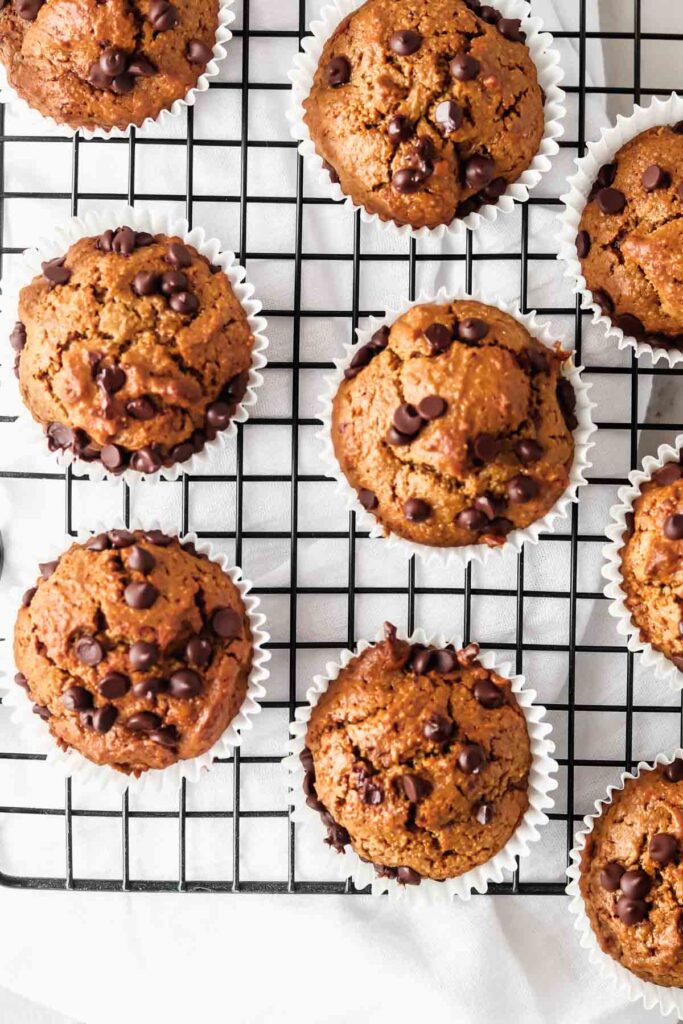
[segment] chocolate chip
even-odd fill
[[[670,181],[670,175],[655,163],[646,168],[642,175],[641,180],[642,184],[646,191],[650,192],[669,185]]]
[[[134,671],[146,671],[152,667],[157,662],[159,655],[158,646],[154,643],[143,641],[138,641],[129,648],[129,660]]]
[[[413,869],[407,866],[400,866],[396,872],[396,879],[399,885],[419,885],[421,882],[421,877],[419,873]]]
[[[456,516],[455,521],[460,528],[469,532],[478,532],[484,529],[487,524],[487,517],[480,511],[473,508],[469,508],[461,512]]]
[[[622,876],[620,882],[620,887],[623,894],[629,898],[638,900],[643,899],[648,895],[652,886],[652,878],[648,873],[641,869],[634,869],[625,872]]]
[[[124,592],[124,598],[125,602],[131,609],[138,610],[145,610],[151,608],[155,603],[159,595],[158,589],[148,582],[132,582],[125,587]]]
[[[104,659],[104,652],[100,643],[92,637],[88,636],[84,636],[77,641],[75,647],[75,652],[78,659],[84,664],[90,667],[98,665]]]
[[[603,188],[608,187],[612,184],[616,176],[617,168],[617,163],[608,163],[600,167],[596,179],[599,186]]]
[[[539,493],[539,486],[535,480],[531,477],[520,474],[507,481],[507,493],[510,501],[516,504],[525,503],[530,501]]]
[[[16,673],[14,677],[14,681],[16,685],[20,686],[24,690],[28,691],[29,687],[28,681],[26,677],[23,673]]]
[[[17,352],[21,352],[25,346],[27,337],[25,325],[21,321],[17,321],[10,335],[10,344],[13,350]]]
[[[357,493],[358,499],[360,503],[366,511],[371,511],[377,508],[379,503],[375,494],[371,491],[362,487]]]
[[[189,248],[185,245],[181,243],[171,243],[168,248],[166,258],[167,262],[177,269],[182,269],[188,267],[192,264],[192,254]]]
[[[478,76],[480,69],[480,62],[466,52],[455,56],[451,61],[449,67],[451,77],[459,81],[470,81]]]
[[[175,312],[182,315],[193,315],[197,313],[199,309],[199,301],[193,293],[185,291],[172,294],[169,300],[169,306]]]
[[[22,606],[27,607],[29,606],[33,598],[37,592],[37,587],[33,587],[26,590],[22,597]]]
[[[393,33],[389,40],[389,47],[395,53],[401,56],[406,56],[411,55],[419,50],[422,44],[423,38],[419,33],[413,30],[401,30]]]
[[[169,683],[169,692],[173,697],[183,699],[188,699],[197,695],[202,690],[202,682],[201,678],[197,673],[190,669],[183,669],[174,673],[171,677]]]
[[[679,540],[683,539],[683,514],[675,514],[668,517],[664,522],[663,531],[665,536],[671,540]]]
[[[52,576],[59,564],[59,559],[44,563],[39,563],[39,570],[43,579],[46,580]]]
[[[333,821],[328,824],[328,838],[324,841],[338,852],[342,852],[345,846],[350,844],[350,837],[348,832],[344,827]]]
[[[492,520],[502,512],[505,506],[504,500],[497,497],[491,492],[487,491],[482,495],[477,496],[474,500],[473,504],[475,509],[485,514],[488,518]]]
[[[458,755],[457,763],[460,769],[466,774],[478,774],[482,769],[486,763],[486,756],[484,751],[480,745],[472,743],[465,745]]]
[[[491,803],[482,802],[478,807],[475,814],[475,817],[479,824],[484,826],[488,825],[493,821],[494,813],[494,805]]]
[[[635,531],[635,517],[633,512],[627,512],[624,517],[625,523],[625,538],[626,540],[630,539]]]
[[[435,121],[446,134],[454,133],[461,127],[463,116],[463,112],[461,107],[453,101],[446,100],[438,104],[434,113]]]
[[[389,120],[387,124],[387,132],[392,142],[396,143],[410,139],[413,135],[415,130],[414,122],[402,115],[396,115]]]
[[[197,635],[191,638],[188,642],[185,649],[185,656],[188,662],[199,667],[204,667],[208,665],[211,659],[212,653],[212,645],[207,639]]]
[[[149,58],[142,54],[134,55],[128,66],[127,72],[130,76],[137,77],[152,77],[158,73],[158,68]],[[153,241],[152,236],[147,233],[139,233],[136,239],[136,244],[138,248],[152,243],[150,242],[140,243],[140,236],[148,237]]]
[[[160,280],[159,275],[151,271],[142,271],[137,274],[133,280],[132,286],[135,293],[141,297],[154,295],[158,293],[160,285]]]
[[[437,713],[432,713],[426,721],[423,728],[423,733],[426,739],[439,743],[447,743],[451,738],[454,731],[454,726],[451,720]]]
[[[400,433],[410,437],[415,436],[421,429],[423,425],[422,418],[413,405],[406,403],[397,408],[393,415],[393,425]]]
[[[494,161],[489,157],[481,155],[475,155],[466,160],[464,167],[464,173],[465,181],[469,187],[476,191],[480,191],[490,183],[494,175]]]
[[[411,666],[415,673],[419,675],[426,674],[432,666],[434,652],[429,648],[425,648],[420,645],[414,645],[412,649]]]
[[[223,402],[213,402],[207,409],[206,416],[206,421],[209,425],[217,430],[223,430],[230,424],[232,412],[230,406]]]
[[[367,780],[359,788],[359,795],[362,802],[367,805],[378,805],[382,803],[384,795],[381,786],[372,780]]]
[[[128,56],[124,50],[114,47],[109,47],[103,51],[99,59],[99,64],[103,72],[110,78],[114,78],[126,71],[128,63]]]
[[[130,687],[130,681],[127,676],[116,672],[110,672],[98,684],[99,694],[109,700],[120,698],[126,694]]]
[[[618,315],[615,320],[616,325],[627,335],[639,338],[643,336],[645,332],[644,326],[638,317],[628,313]]]
[[[144,396],[130,401],[126,405],[126,410],[129,416],[136,420],[145,421],[153,418],[156,414],[155,406],[150,398]]]
[[[154,701],[159,694],[167,691],[168,687],[167,680],[160,678],[149,678],[136,683],[133,687],[133,693],[141,699],[149,701]]]
[[[679,758],[676,758],[662,769],[662,775],[667,781],[675,783],[683,781],[683,759]],[[683,134],[682,130],[679,134]]]
[[[620,882],[625,870],[618,862],[612,861],[606,863],[600,874],[600,881],[601,885],[605,890],[610,892],[618,890],[620,886]]]
[[[226,607],[215,610],[211,618],[211,625],[216,635],[224,639],[233,639],[241,637],[243,632],[243,626],[241,616],[231,608]]]
[[[492,180],[479,194],[479,198],[486,203],[495,203],[503,195],[507,188],[508,183],[506,178],[500,176]]]
[[[350,62],[346,57],[340,55],[331,59],[326,66],[325,73],[326,80],[328,85],[333,88],[337,88],[350,82],[352,68]]]
[[[412,522],[423,522],[431,516],[432,512],[432,508],[426,501],[416,498],[411,498],[404,503],[403,510],[405,517]]]
[[[439,323],[434,323],[425,330],[424,335],[430,347],[432,355],[440,354],[448,350],[452,343],[453,337],[451,329],[446,325]]]
[[[478,679],[473,688],[473,695],[480,705],[487,709],[496,709],[502,707],[505,703],[505,697],[501,689],[497,686],[488,678]]]
[[[151,0],[148,11],[147,17],[155,32],[164,32],[174,29],[179,23],[179,16],[176,7],[167,0]]]
[[[135,537],[130,531],[123,529],[113,529],[108,532],[108,537],[112,547],[116,549],[121,549],[129,547],[135,543]]]
[[[596,196],[596,201],[602,213],[611,215],[621,213],[626,205],[626,198],[622,192],[616,189],[610,187],[601,189]]]
[[[88,540],[84,545],[87,550],[98,552],[106,550],[112,545],[107,534],[102,533],[102,534],[95,535]]]
[[[73,711],[83,711],[92,708],[93,704],[93,698],[91,693],[83,687],[77,685],[73,685],[66,690],[62,695],[62,702],[67,709]]]
[[[594,301],[600,308],[604,314],[609,315],[614,311],[614,304],[610,295],[603,289],[598,288],[593,291],[592,296]]]
[[[162,719],[156,714],[151,712],[143,711],[130,716],[125,722],[125,726],[132,732],[149,733],[159,728],[162,724]]]
[[[509,41],[522,42],[527,38],[521,28],[521,23],[520,19],[514,18],[500,18],[496,24],[500,34]]]
[[[500,12],[495,8],[489,5],[484,5],[479,8],[478,13],[483,20],[490,24],[495,24],[500,20],[501,16]]]
[[[393,174],[391,183],[396,190],[401,194],[411,194],[417,192],[421,188],[424,183],[425,177],[421,170],[417,168],[401,168]]]
[[[153,742],[168,749],[172,749],[177,746],[180,738],[175,725],[168,725],[153,731],[148,734],[148,738]]]
[[[111,85],[111,91],[118,95],[125,95],[131,92],[135,85],[135,79],[132,75],[125,73],[112,80]]]
[[[41,718],[41,720],[46,721],[51,717],[51,711],[46,707],[35,704],[32,709],[34,714]]]
[[[476,318],[467,318],[458,323],[458,337],[462,340],[468,342],[476,342],[484,338],[488,333],[488,325],[480,319]]]
[[[538,461],[542,456],[544,452],[543,447],[536,441],[532,439],[523,439],[515,444],[515,452],[519,460],[525,465]]]
[[[413,774],[407,774],[400,777],[400,781],[403,791],[409,802],[415,804],[419,802],[430,794],[433,788],[430,782],[419,775]]]
[[[131,458],[131,468],[137,472],[151,474],[159,470],[162,464],[162,459],[155,446],[146,446],[133,454]]]
[[[589,254],[591,247],[591,240],[590,235],[587,230],[582,230],[577,234],[575,243],[576,245],[577,253],[580,259],[585,259]]]
[[[112,252],[127,257],[131,255],[134,251],[136,246],[136,239],[135,232],[129,227],[125,226],[118,229],[114,234],[112,241]]]
[[[489,463],[495,459],[502,449],[502,441],[493,434],[483,433],[476,437],[472,443],[472,451],[474,456],[482,462]]]
[[[135,544],[130,551],[127,562],[129,568],[133,570],[146,574],[150,573],[156,565],[156,561],[153,555],[145,549]]]
[[[647,905],[642,900],[632,899],[622,895],[616,903],[616,911],[618,916],[623,923],[630,926],[640,923],[646,919],[647,915]]]
[[[192,39],[187,44],[185,51],[186,57],[189,63],[206,66],[213,57],[213,49],[199,39]]]
[[[454,652],[448,649],[441,649],[433,652],[434,670],[440,674],[446,674],[454,671],[457,666],[457,659]]]
[[[17,13],[23,20],[30,21],[34,21],[46,0],[14,0],[14,7]]]
[[[187,277],[182,271],[176,270],[165,272],[161,279],[161,291],[167,296],[185,291],[188,287],[189,282]]]
[[[678,843],[674,835],[664,833],[654,835],[650,842],[648,851],[651,859],[661,866],[665,866],[673,862],[678,858],[679,852]]]
[[[71,280],[72,270],[65,266],[65,257],[60,257],[41,263],[41,267],[44,279],[52,286],[67,284]]]

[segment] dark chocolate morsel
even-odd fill
[[[651,839],[648,850],[651,859],[660,866],[665,866],[677,860],[679,853],[679,847],[677,839],[674,835],[666,833],[658,833]]]
[[[622,865],[615,861],[610,861],[605,864],[600,874],[600,881],[601,885],[605,890],[610,892],[618,890],[620,886],[620,882],[625,870]]]
[[[475,533],[481,531],[487,525],[488,520],[484,513],[473,508],[469,508],[464,510],[457,515],[455,521],[460,528]]]
[[[152,741],[168,749],[175,748],[178,744],[180,738],[175,725],[168,725],[152,731],[148,734],[148,738]]]
[[[641,869],[632,869],[623,874],[620,881],[620,887],[623,894],[629,898],[638,900],[643,899],[649,894],[652,886],[652,878],[648,873]]]
[[[517,504],[529,502],[539,493],[539,484],[531,477],[519,474],[508,481],[507,486],[508,497],[511,502]]]
[[[415,124],[408,118],[401,115],[396,115],[389,120],[387,124],[387,132],[391,141],[396,143],[410,139],[413,135],[415,130]]]
[[[116,549],[120,549],[129,547],[135,543],[135,537],[130,531],[123,529],[113,529],[108,532],[108,537],[112,547]]]
[[[21,321],[17,321],[10,335],[10,345],[15,352],[21,352],[25,346],[27,337],[25,325]]]
[[[683,759],[679,758],[676,758],[662,769],[662,775],[667,781],[675,783],[683,781]]]
[[[483,320],[476,318],[467,318],[458,323],[458,337],[462,340],[468,342],[475,342],[484,338],[488,333],[488,326]]]
[[[156,714],[151,712],[143,711],[130,716],[125,722],[126,727],[132,732],[149,733],[159,728],[162,724],[161,718]]]
[[[181,269],[189,267],[192,263],[192,254],[189,248],[182,243],[174,243],[169,244],[166,256],[166,261],[177,269]]]
[[[155,603],[159,595],[157,588],[148,582],[132,582],[127,585],[124,590],[124,600],[129,607],[135,610],[145,610],[151,608]]]
[[[489,463],[495,459],[502,449],[502,442],[499,438],[492,434],[482,433],[475,438],[472,443],[472,452],[477,459],[485,463]]]
[[[617,914],[622,922],[630,926],[640,923],[646,919],[648,911],[646,903],[641,900],[629,898],[624,895],[619,898],[616,905]]]
[[[461,125],[463,120],[463,112],[461,107],[452,100],[445,100],[438,104],[434,113],[435,120],[444,133],[449,134],[457,132]]]
[[[187,59],[190,63],[204,66],[209,63],[213,56],[213,49],[199,39],[192,39],[187,43],[185,52]]]
[[[421,877],[417,871],[407,866],[402,866],[397,869],[396,878],[399,885],[419,885],[421,881]]]
[[[595,198],[598,206],[602,213],[611,215],[621,213],[626,205],[626,198],[622,192],[614,188],[610,187],[601,189],[597,194]]]
[[[132,548],[128,556],[127,563],[128,567],[133,570],[145,574],[149,574],[154,568],[156,564],[156,560],[150,552],[136,544]]]
[[[189,640],[185,649],[185,656],[188,663],[201,667],[206,667],[210,662],[212,655],[212,646],[209,640],[203,637],[196,635]]]
[[[410,521],[415,522],[423,522],[431,516],[432,512],[432,508],[426,501],[416,498],[410,498],[404,504],[403,509],[405,517]]]
[[[576,243],[577,253],[580,259],[585,259],[589,254],[591,247],[591,238],[587,230],[580,230],[576,237]]]
[[[645,169],[642,174],[641,179],[642,184],[646,191],[650,192],[666,186],[670,183],[670,175],[657,164],[652,164]]]
[[[486,756],[484,751],[481,746],[475,743],[464,745],[458,756],[457,763],[460,769],[466,774],[478,774],[486,764]]]
[[[367,511],[371,511],[377,508],[379,503],[375,494],[367,489],[363,488],[358,491],[358,499],[360,503]]]
[[[161,33],[169,31],[175,28],[179,23],[179,16],[177,8],[167,0],[151,0],[148,10],[147,17],[155,32]]]
[[[127,676],[116,672],[110,672],[98,684],[99,694],[109,700],[117,699],[125,695],[128,691],[130,687],[130,681]]]
[[[424,335],[428,342],[431,350],[431,354],[435,355],[443,353],[451,346],[453,339],[453,335],[451,329],[447,326],[441,323],[434,323],[425,330]]]
[[[131,468],[137,472],[151,474],[157,471],[162,466],[162,459],[155,446],[147,446],[132,454],[131,459]]]
[[[683,514],[675,514],[670,516],[665,520],[663,528],[664,535],[671,540],[679,540],[683,539]]]
[[[190,669],[181,669],[173,674],[169,681],[169,692],[171,696],[183,699],[188,699],[195,696],[202,691],[202,681],[200,676],[194,671]]]
[[[73,711],[83,711],[92,708],[93,704],[93,697],[91,693],[83,687],[76,685],[72,685],[62,695],[62,702],[67,709]]]
[[[477,680],[474,686],[473,691],[474,696],[480,705],[487,709],[496,709],[502,707],[505,702],[505,696],[499,687],[488,678]]]
[[[41,263],[41,267],[44,279],[52,286],[67,284],[71,280],[72,272],[65,264],[65,257],[60,257]]]
[[[478,76],[480,69],[480,64],[478,60],[467,53],[462,53],[455,56],[450,62],[449,69],[451,77],[459,81],[470,81]]]
[[[489,184],[494,176],[494,161],[489,157],[481,155],[474,155],[465,161],[464,170],[465,182],[471,188],[478,192]]]
[[[211,624],[216,635],[224,639],[230,640],[241,637],[243,632],[243,625],[241,617],[237,612],[230,608],[225,607],[217,609],[213,612],[211,619]]]
[[[100,663],[104,657],[104,652],[100,643],[92,637],[88,636],[83,636],[76,642],[75,649],[76,656],[81,663],[89,667],[94,667]]]
[[[423,38],[417,31],[411,30],[401,30],[393,33],[389,40],[389,47],[395,53],[401,56],[408,56],[413,54],[419,50],[422,44]]]
[[[519,460],[525,465],[538,461],[542,457],[544,450],[542,446],[536,441],[532,439],[523,439],[515,444],[515,452]]]
[[[145,641],[138,641],[129,648],[129,660],[134,671],[146,671],[153,666],[157,662],[159,655],[157,644]]]
[[[494,806],[492,803],[482,802],[478,807],[475,814],[475,817],[479,824],[484,825],[482,826],[488,825],[493,821],[494,813]]]
[[[451,738],[454,731],[454,726],[451,720],[437,713],[432,713],[426,721],[423,728],[423,732],[426,739],[439,743],[447,743]]]
[[[419,802],[430,794],[433,788],[430,782],[421,776],[414,774],[406,774],[400,777],[400,781],[403,791],[409,802],[415,804]]]

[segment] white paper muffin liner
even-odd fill
[[[582,368],[575,366],[571,357],[562,373],[572,384],[576,397],[575,414],[579,423],[573,432],[575,451],[568,485],[564,493],[546,514],[526,528],[512,531],[502,546],[490,547],[484,543],[442,548],[412,542],[393,533],[361,505],[355,490],[351,487],[342,471],[335,454],[331,434],[332,407],[334,398],[344,378],[344,372],[358,348],[367,342],[375,331],[384,325],[390,326],[411,307],[424,304],[445,304],[455,301],[478,301],[508,313],[525,326],[529,333],[550,349],[558,340],[546,322],[540,320],[534,311],[523,315],[518,303],[510,303],[481,291],[469,293],[463,289],[452,291],[442,288],[434,295],[421,294],[419,298],[387,311],[382,319],[371,317],[368,329],[356,329],[357,344],[344,344],[344,357],[334,360],[336,372],[325,378],[327,391],[319,397],[321,409],[318,415],[323,427],[316,436],[320,439],[325,474],[337,482],[337,490],[347,509],[356,512],[361,526],[368,529],[371,537],[384,539],[385,543],[404,551],[407,557],[416,554],[427,562],[438,562],[453,568],[475,561],[483,563],[490,558],[499,558],[511,551],[519,552],[524,543],[538,544],[541,533],[551,532],[559,521],[567,518],[571,504],[578,501],[578,489],[587,483],[585,473],[592,466],[587,454],[594,443],[589,440],[595,429],[590,412],[595,406],[587,396],[591,386],[583,381]]]
[[[2,706],[10,708],[10,721],[23,746],[35,753],[46,754],[47,765],[65,777],[78,782],[80,793],[84,790],[93,795],[107,792],[121,794],[128,788],[133,795],[157,795],[179,787],[182,781],[197,782],[212,766],[214,758],[229,758],[242,741],[242,734],[253,728],[253,719],[261,710],[260,702],[266,695],[265,683],[269,676],[267,664],[271,656],[265,646],[270,638],[264,627],[265,617],[259,610],[260,601],[251,592],[252,584],[244,578],[240,569],[231,565],[227,556],[192,533],[181,535],[182,542],[192,542],[198,551],[220,566],[238,589],[248,617],[253,643],[253,654],[246,695],[240,709],[211,749],[198,757],[181,761],[162,769],[149,769],[138,778],[126,775],[106,765],[99,765],[89,760],[75,749],[61,750],[44,723],[32,712],[32,705],[25,692],[13,682],[16,669],[13,654],[13,639],[16,613],[20,608],[23,591],[34,585],[40,563],[58,558],[75,543],[83,544],[93,536],[111,529],[148,530],[159,529],[171,536],[178,536],[178,530],[158,520],[143,523],[134,520],[129,527],[119,520],[108,524],[99,522],[92,531],[82,531],[76,536],[67,535],[36,559],[35,571],[22,587],[13,587],[5,601],[6,620],[3,625],[3,634],[7,639],[0,647],[0,691],[4,690]]]
[[[583,274],[576,248],[576,238],[584,208],[600,167],[606,163],[611,163],[619,149],[638,134],[652,127],[668,124],[672,125],[683,119],[683,99],[673,92],[667,101],[654,97],[649,107],[636,105],[630,116],[617,115],[615,126],[603,129],[598,140],[588,143],[586,155],[576,160],[577,171],[568,181],[569,191],[561,197],[564,207],[560,219],[558,258],[565,263],[564,276],[572,281],[574,293],[580,295],[582,308],[593,310],[593,323],[600,323],[605,329],[606,337],[615,339],[619,349],[633,348],[637,356],[650,355],[654,364],[662,360],[672,367],[683,361],[683,350],[671,349],[655,346],[628,335],[609,318],[594,301]]]
[[[74,470],[96,482],[107,479],[132,485],[141,481],[176,480],[183,473],[198,474],[210,472],[214,452],[224,449],[237,434],[237,424],[246,422],[256,401],[256,391],[263,383],[262,369],[266,366],[267,322],[260,314],[262,303],[253,297],[255,288],[246,280],[246,272],[237,262],[234,252],[222,251],[219,240],[207,238],[203,227],[189,228],[188,221],[146,208],[123,206],[106,212],[89,211],[82,217],[71,218],[49,238],[40,239],[36,247],[26,250],[3,281],[3,293],[0,312],[0,329],[2,338],[7,340],[18,318],[19,291],[41,272],[41,263],[52,258],[64,256],[70,246],[83,237],[96,236],[107,230],[126,224],[135,230],[180,237],[222,270],[228,278],[234,294],[245,312],[254,341],[247,388],[228,427],[185,462],[147,474],[128,468],[120,474],[109,473],[100,461],[85,462],[66,449],[53,454],[61,467],[73,464]],[[23,402],[19,400],[18,418],[13,435],[14,458],[18,460],[30,453],[39,459],[49,450],[42,426],[35,421]],[[18,393],[18,384],[13,372],[11,359],[3,358],[0,382],[11,392]],[[6,352],[10,351],[9,342],[5,340]]]
[[[683,672],[679,671],[671,660],[649,643],[641,640],[639,627],[632,621],[631,614],[626,604],[626,596],[621,569],[621,554],[622,540],[626,527],[626,516],[632,511],[635,500],[640,496],[642,484],[650,479],[654,472],[668,462],[679,460],[683,446],[683,435],[679,435],[673,447],[667,443],[658,448],[657,457],[647,456],[643,459],[642,468],[631,471],[628,476],[629,483],[618,490],[619,502],[610,509],[610,523],[607,527],[606,534],[610,541],[603,549],[604,562],[601,573],[607,582],[604,588],[605,595],[610,599],[609,612],[616,620],[616,627],[619,634],[626,639],[628,650],[639,655],[642,663],[647,669],[653,669],[656,678],[668,681],[674,690],[683,690]]]
[[[565,891],[571,898],[568,909],[575,916],[574,927],[579,933],[581,946],[588,950],[591,963],[596,964],[602,977],[627,996],[631,1002],[642,1000],[646,1009],[658,1008],[663,1016],[674,1014],[683,1019],[683,989],[662,986],[642,980],[607,954],[602,951],[587,915],[579,886],[581,857],[588,837],[593,830],[596,821],[612,802],[613,793],[623,790],[626,781],[640,776],[641,772],[653,770],[658,766],[670,764],[674,759],[683,757],[683,749],[678,748],[672,755],[658,754],[653,763],[639,762],[635,772],[625,772],[621,774],[617,783],[608,787],[606,797],[595,801],[596,812],[583,817],[585,828],[576,833],[575,845],[570,854],[570,864],[566,871],[569,881]]]
[[[155,124],[165,129],[171,119],[178,117],[186,107],[194,107],[198,95],[208,90],[210,80],[218,75],[220,70],[219,64],[227,55],[226,46],[232,37],[232,32],[229,27],[234,21],[236,16],[232,8],[236,0],[219,0],[218,19],[212,58],[195,85],[185,96],[174,101],[170,108],[164,109],[154,118],[148,117],[139,125],[130,124],[124,129],[116,128],[74,129],[69,126],[58,122],[52,117],[41,114],[16,92],[8,82],[5,65],[0,62],[0,102],[7,105],[19,116],[31,116],[37,114],[51,127],[71,138],[80,132],[82,137],[88,140],[95,138],[102,139],[123,138],[128,136],[132,128],[142,130]]]
[[[564,76],[558,52],[553,47],[553,37],[542,29],[542,19],[529,16],[529,5],[523,0],[500,0],[494,5],[506,18],[520,18],[526,37],[526,44],[537,69],[538,81],[546,96],[544,133],[537,152],[529,166],[514,183],[509,185],[497,203],[482,206],[481,210],[434,228],[423,227],[416,229],[407,224],[399,225],[392,220],[385,220],[354,203],[331,178],[316,150],[304,118],[303,102],[309,95],[325,43],[343,19],[361,5],[361,0],[335,0],[322,8],[319,20],[312,21],[309,27],[312,34],[302,41],[303,51],[296,55],[289,77],[293,85],[291,104],[287,114],[293,137],[299,141],[299,151],[327,196],[336,201],[344,200],[351,209],[360,210],[362,222],[378,224],[382,229],[390,229],[405,237],[442,239],[445,235],[462,236],[466,229],[475,229],[484,223],[494,223],[500,212],[509,213],[517,202],[524,202],[551,166],[551,158],[559,151],[558,140],[563,132],[562,120],[565,115],[565,95],[559,84]]]
[[[339,653],[339,661],[327,663],[325,674],[316,675],[306,695],[308,704],[297,709],[290,726],[289,755],[282,761],[288,773],[289,801],[301,842],[314,848],[322,846],[332,879],[342,881],[351,878],[357,889],[370,885],[373,897],[387,893],[391,898],[430,903],[456,896],[466,901],[474,891],[481,893],[486,891],[490,882],[502,882],[505,873],[515,870],[517,859],[529,855],[529,846],[540,838],[539,829],[548,822],[547,812],[555,805],[551,792],[557,788],[557,780],[553,777],[559,767],[552,756],[556,747],[550,738],[551,726],[545,719],[545,707],[535,702],[536,692],[528,688],[524,676],[513,674],[509,663],[498,664],[492,651],[480,652],[477,660],[485,667],[510,680],[513,692],[526,720],[532,759],[528,784],[529,806],[509,841],[491,859],[456,878],[440,882],[424,877],[419,886],[404,886],[390,878],[377,878],[372,865],[365,862],[347,845],[345,854],[337,854],[324,843],[326,830],[318,813],[306,805],[303,789],[304,769],[299,756],[305,745],[305,739],[312,711],[323,693],[353,659],[382,638],[381,634],[372,642],[361,640],[354,651],[346,649]],[[437,635],[429,636],[423,629],[416,629],[407,641],[441,648],[452,642],[458,650],[463,646],[459,640]]]

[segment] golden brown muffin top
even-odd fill
[[[582,215],[577,242],[577,248],[587,286],[592,291],[594,300],[608,317],[628,335],[656,346],[679,347],[683,333],[683,219],[683,174],[679,168],[683,159],[683,122],[679,125],[654,127],[639,134],[620,149],[612,162],[601,167]]]
[[[19,95],[42,114],[75,128],[125,128],[130,124],[141,125],[147,117],[155,118],[194,87],[211,58],[218,24],[218,0],[105,0],[5,0],[0,11],[0,59],[6,67],[9,82]]]
[[[491,858],[511,837],[528,806],[527,784],[531,757],[525,718],[513,695],[510,682],[477,663],[478,646],[472,645],[464,650],[426,648],[397,639],[395,628],[387,623],[387,639],[363,651],[348,664],[320,698],[311,715],[302,758],[306,771],[305,790],[312,806],[320,812],[330,832],[328,841],[340,851],[348,842],[362,859],[375,863],[379,874],[395,877],[403,884],[418,884],[421,877],[440,879],[456,877]]]
[[[580,888],[589,920],[603,950],[643,980],[666,986],[683,986],[683,937],[681,911],[683,904],[683,874],[680,864],[681,844],[683,840],[683,761],[676,760],[669,766],[659,766],[651,771],[643,771],[637,779],[627,780],[623,790],[614,793],[610,804],[596,821],[582,854]]]
[[[332,440],[338,464],[362,503],[388,530],[417,543],[443,547],[482,543],[501,546],[511,530],[529,525],[550,510],[567,487],[574,449],[572,430],[576,425],[574,390],[561,373],[568,353],[547,348],[508,313],[473,300],[460,300],[446,305],[426,304],[413,307],[357,350],[333,401]]]
[[[508,184],[515,181],[530,164],[539,147],[544,127],[544,100],[518,19],[505,19],[493,8],[472,0],[368,0],[342,22],[325,45],[310,94],[304,104],[306,123],[318,153],[330,167],[330,172],[353,201],[386,220],[431,227],[447,223],[501,197]]]
[[[246,694],[252,659],[252,636],[239,590],[218,564],[159,531],[110,530],[81,545],[76,543],[55,562],[43,564],[37,585],[25,594],[15,627],[14,654],[19,673],[16,677],[61,748],[73,747],[90,760],[134,775],[209,751],[238,712]]]
[[[43,263],[43,274],[20,291],[19,321],[10,341],[15,349],[22,397],[33,417],[45,428],[51,449],[70,448],[75,454],[90,461],[98,459],[114,474],[128,467],[146,473],[184,461],[229,425],[235,409],[245,392],[254,340],[245,314],[225,274],[180,238],[142,233],[125,227],[77,241],[63,258]]]

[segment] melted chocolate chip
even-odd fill
[[[65,265],[65,257],[61,257],[46,261],[41,264],[42,273],[45,280],[53,287],[59,285],[65,285],[70,281],[72,274],[72,270]]]
[[[488,520],[484,513],[473,508],[469,508],[459,513],[456,517],[455,522],[460,528],[469,532],[478,532],[484,529],[488,522]]]
[[[144,396],[130,401],[126,405],[126,411],[131,418],[136,420],[143,421],[152,419],[156,414],[155,406],[150,398]]]
[[[146,446],[131,456],[131,468],[137,472],[151,474],[159,470],[162,464],[162,458],[155,446]]]
[[[25,346],[27,338],[27,335],[25,326],[21,321],[17,321],[10,335],[10,345],[15,352],[21,352]]]
[[[428,519],[432,513],[432,508],[426,501],[416,498],[410,498],[404,504],[403,509],[405,517],[412,522],[422,522]]]
[[[439,743],[445,743],[449,741],[453,735],[454,731],[454,725],[452,721],[444,716],[433,712],[426,721],[423,728],[423,733],[426,739]]]
[[[544,452],[543,447],[536,441],[532,439],[523,439],[515,444],[515,452],[519,460],[525,465],[538,461],[542,456]]]
[[[468,186],[477,192],[486,187],[491,181],[494,175],[494,161],[489,157],[481,155],[475,155],[466,160],[464,167],[464,175],[465,181]]]
[[[413,405],[407,403],[400,406],[395,411],[393,415],[393,424],[397,431],[411,438],[417,434],[421,429],[423,425],[423,419]]]
[[[648,895],[652,886],[652,878],[648,873],[641,869],[634,869],[625,872],[622,876],[620,882],[620,887],[623,894],[629,898],[638,900],[643,899]]]
[[[62,703],[68,710],[75,711],[83,711],[92,708],[93,704],[93,698],[91,693],[83,687],[77,685],[73,685],[66,690],[62,695]]]
[[[202,681],[200,676],[194,671],[190,669],[183,669],[174,673],[169,680],[169,693],[174,697],[181,699],[188,699],[195,696],[201,692],[202,686]]]
[[[397,143],[408,140],[413,136],[415,129],[414,123],[407,117],[400,115],[396,115],[389,120],[387,124],[387,132],[392,142]]]
[[[179,23],[179,16],[177,8],[167,0],[151,0],[148,10],[147,17],[154,31],[161,33],[169,31],[175,28]]]
[[[148,738],[152,741],[168,749],[173,749],[178,745],[180,738],[175,725],[168,725],[152,731],[148,734]]]
[[[407,866],[400,866],[396,872],[396,879],[399,885],[419,885],[421,882],[421,877],[417,871]]]
[[[187,43],[185,51],[186,57],[189,63],[204,66],[209,63],[213,56],[213,49],[199,39],[192,39]]]
[[[358,499],[360,503],[366,511],[371,511],[377,508],[379,503],[375,494],[371,491],[362,487],[357,493]]]
[[[432,786],[430,782],[421,776],[414,774],[407,774],[400,777],[399,781],[405,795],[410,803],[415,804],[428,797],[432,790]]]
[[[677,783],[683,780],[683,759],[679,758],[676,758],[662,769],[662,775],[668,782]]]
[[[177,269],[181,269],[189,267],[192,263],[192,254],[189,248],[185,245],[181,243],[171,243],[168,248],[165,260]]]

